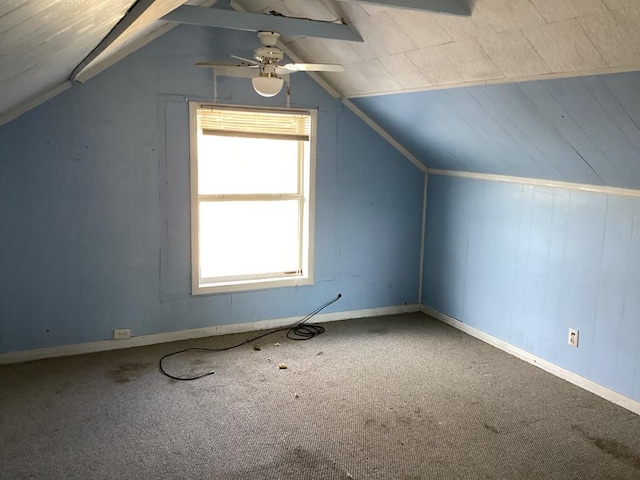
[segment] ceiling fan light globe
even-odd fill
[[[283,86],[284,82],[281,78],[275,77],[266,77],[260,76],[252,78],[252,84],[255,91],[260,95],[266,97],[272,97],[278,94],[281,90]]]

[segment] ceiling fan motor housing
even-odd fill
[[[254,58],[263,64],[276,64],[284,58],[283,52],[276,45],[278,39],[280,35],[276,32],[266,31],[258,32],[258,36],[263,46],[258,48],[254,52]]]
[[[264,64],[272,63],[276,63],[282,60],[284,56],[282,51],[276,47],[258,47],[254,52],[254,58],[260,62]]]

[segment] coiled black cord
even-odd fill
[[[217,348],[191,347],[164,355],[159,362],[159,369],[161,373],[170,378],[175,380],[186,381],[196,380],[214,374],[213,370],[196,376],[188,377],[181,377],[175,376],[167,372],[163,366],[163,362],[166,358],[189,351],[219,352],[234,349],[272,334],[287,330],[287,338],[298,341],[307,340],[325,332],[325,328],[317,324],[307,324],[306,322],[318,313],[328,306],[338,301],[342,295],[338,293],[337,297],[326,303],[307,315],[297,323],[290,327],[285,327],[251,338],[233,346]]]

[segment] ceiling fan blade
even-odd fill
[[[345,68],[341,65],[337,64],[322,64],[300,63],[290,63],[276,68],[276,73],[283,74],[304,71],[331,72],[343,72]]]
[[[256,65],[260,65],[260,62],[258,62],[255,60],[242,57],[234,55],[230,55],[230,57],[240,60],[244,62]]]
[[[245,64],[247,63],[240,64],[228,62],[198,62],[193,65],[200,67],[214,67],[237,68],[257,68],[259,65]]]

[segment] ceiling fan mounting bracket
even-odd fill
[[[258,31],[257,34],[261,42],[265,47],[274,46],[276,45],[280,35],[278,32],[268,31]]]

